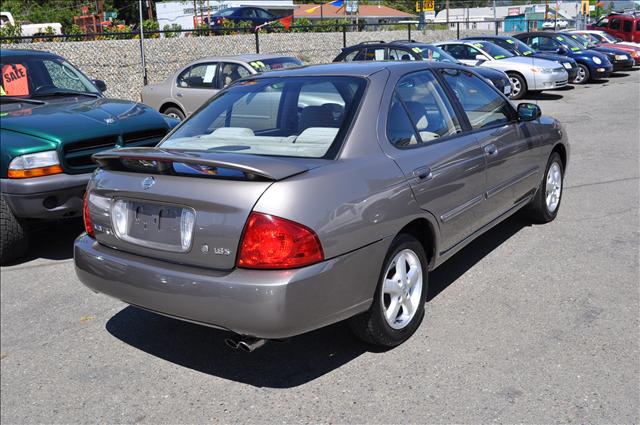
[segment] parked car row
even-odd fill
[[[105,83],[90,80],[56,55],[23,51],[2,51],[2,261],[16,257],[32,220],[82,215],[86,232],[75,241],[74,256],[78,278],[91,289],[168,316],[230,331],[229,346],[252,351],[272,339],[287,338],[347,319],[356,336],[369,343],[389,347],[402,343],[416,331],[423,317],[430,272],[484,232],[520,210],[539,223],[551,222],[558,215],[570,149],[566,132],[558,121],[542,115],[537,104],[509,102],[531,93],[605,77],[635,64],[630,53],[607,46],[593,46],[575,32],[542,32],[499,37],[489,36],[429,44],[408,40],[369,42],[347,47],[330,64],[303,66],[294,56],[254,55],[202,58],[179,69],[162,83],[145,87],[140,96],[145,104],[104,99]]]

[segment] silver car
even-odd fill
[[[174,118],[182,120],[191,114],[222,89],[237,79],[254,74],[302,65],[301,61],[295,57],[275,55],[248,54],[246,55],[215,57],[207,57],[190,63],[171,75],[161,83],[148,85],[144,87],[141,93],[141,101],[158,111]]]
[[[348,318],[355,335],[370,343],[393,347],[410,337],[422,321],[430,273],[479,235],[523,208],[537,222],[551,222],[558,213],[569,149],[566,133],[556,120],[542,116],[537,105],[523,103],[514,108],[507,98],[478,74],[464,66],[432,62],[352,62],[310,66],[246,78],[228,87],[170,134],[155,148],[124,148],[94,155],[99,167],[88,186],[84,211],[86,232],[75,241],[75,267],[80,280],[91,289],[163,315],[231,331],[230,346],[252,350],[270,339],[289,338]]]
[[[565,68],[558,63],[550,60],[530,57],[516,56],[505,49],[489,41],[477,40],[458,40],[438,43],[436,45],[460,61],[465,64],[491,68],[505,72],[509,77],[512,87],[510,98],[514,100],[520,99],[525,96],[527,92],[532,92],[565,87],[568,83],[568,74]]]

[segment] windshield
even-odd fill
[[[299,59],[292,57],[280,57],[278,58],[263,59],[249,62],[249,65],[254,68],[258,72],[265,72],[275,70],[279,70],[304,65]]]
[[[492,57],[497,60],[507,58],[514,57],[514,54],[499,46],[493,43],[485,41],[474,41],[473,44],[474,46],[483,50]]]
[[[429,61],[443,62],[456,63],[460,62],[443,50],[436,46],[432,45],[424,45],[417,45],[411,49],[417,52],[415,53],[420,53],[422,57],[422,60]]]
[[[0,96],[38,97],[51,93],[63,92],[78,93],[85,93],[98,96],[101,92],[94,86],[92,82],[70,64],[62,59],[50,58],[45,59],[20,56],[4,56],[0,61],[2,78],[0,89]]]
[[[589,40],[587,35],[586,37],[582,35],[574,34],[570,34],[570,37],[585,48],[587,48],[594,43]]]
[[[244,80],[223,91],[184,123],[162,144],[162,148],[234,153],[315,158],[333,157],[340,146],[342,137],[352,120],[365,88],[366,80],[362,78],[337,76],[289,77],[283,78],[271,78]]]
[[[558,41],[568,46],[571,51],[576,52],[581,50],[585,48],[585,46],[584,46],[577,41],[569,37],[568,37],[561,35],[556,35],[555,38]]]

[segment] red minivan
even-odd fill
[[[626,41],[635,42],[640,42],[640,15],[634,14],[628,14],[614,13],[602,18],[594,24],[588,25],[586,29],[598,30],[602,30],[616,37]]]

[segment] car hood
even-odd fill
[[[591,51],[595,51],[610,55],[628,55],[629,53],[630,52],[624,50],[624,49],[615,48],[603,47],[597,46],[599,47],[593,47],[588,50]]]
[[[515,57],[507,58],[496,61],[492,61],[492,64],[503,62],[503,63],[511,65],[518,68],[526,67],[530,68],[532,66],[550,68],[556,68],[559,66],[557,62],[549,60],[539,58],[535,57],[530,57],[519,56]]]
[[[117,135],[132,132],[150,131],[163,129],[167,130],[172,126],[162,115],[148,107],[138,103],[122,100],[102,98],[92,98],[80,101],[59,99],[40,105],[21,103],[3,105],[0,129],[26,134],[61,144],[80,140]]]
[[[573,66],[575,66],[574,61],[566,56],[550,53],[541,53],[537,52],[533,54],[533,57],[540,59],[548,60],[561,63],[564,62],[568,62],[572,63]],[[528,56],[524,56],[522,57],[526,57]]]

